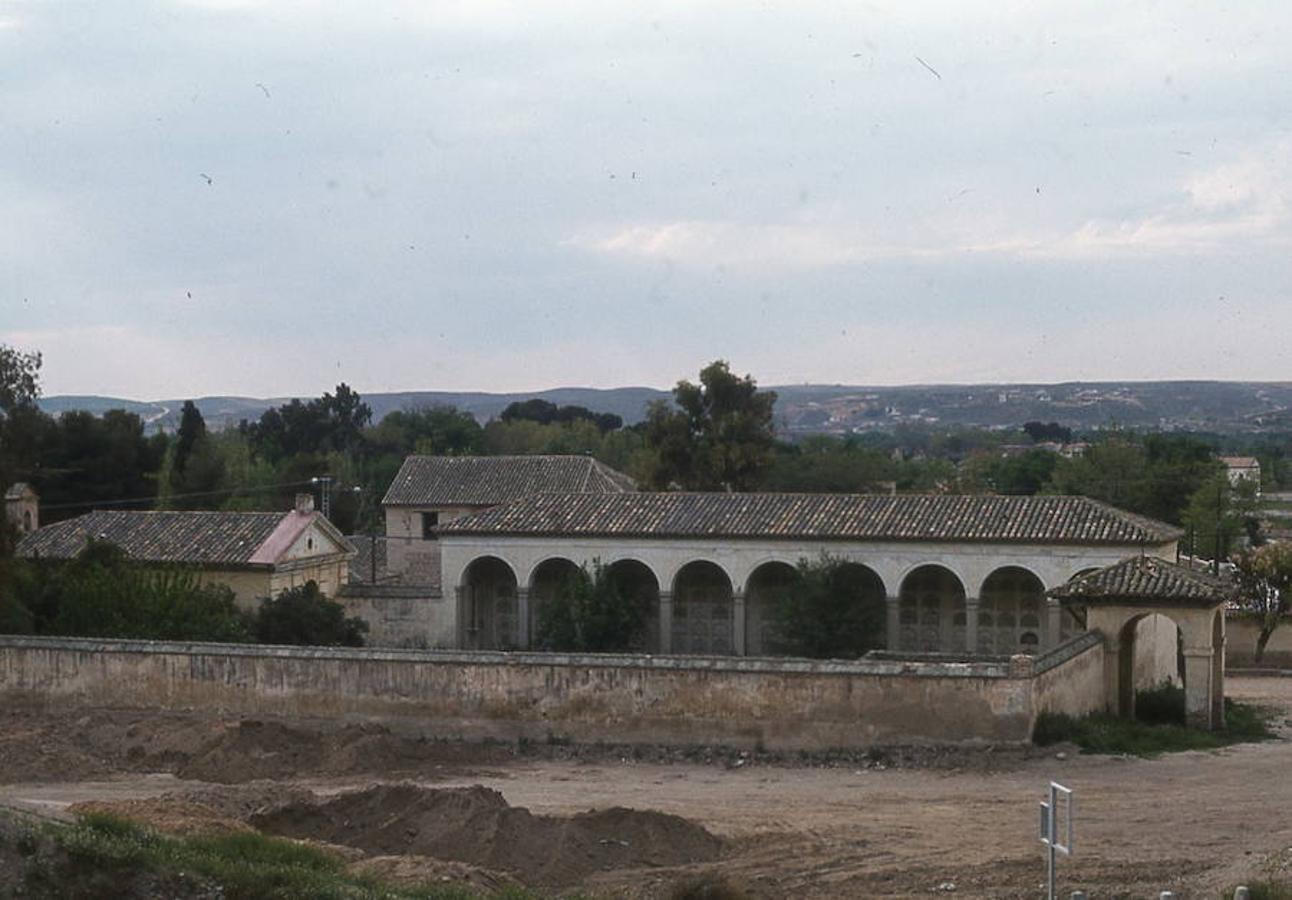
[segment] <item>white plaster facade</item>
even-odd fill
[[[623,560],[637,560],[654,574],[659,590],[659,652],[670,652],[671,606],[679,572],[690,563],[703,560],[718,566],[730,579],[732,594],[732,650],[743,656],[747,646],[745,592],[750,576],[766,563],[794,564],[823,555],[866,566],[882,580],[887,601],[887,634],[901,634],[903,613],[898,601],[907,576],[924,566],[936,566],[951,572],[963,588],[963,604],[946,606],[938,621],[938,648],[945,651],[976,652],[978,648],[979,598],[983,584],[992,573],[1007,567],[1023,569],[1035,576],[1044,590],[1055,587],[1086,571],[1107,566],[1142,552],[1171,559],[1177,550],[1175,541],[1150,546],[1106,544],[1055,544],[893,541],[887,542],[787,539],[599,538],[445,534],[439,538],[444,595],[430,615],[431,646],[462,647],[472,643],[466,631],[472,601],[468,572],[474,561],[491,557],[504,562],[514,575],[516,590],[516,647],[529,646],[529,592],[538,566],[549,559],[566,559],[576,565],[611,564]],[[1038,650],[1056,646],[1068,633],[1058,604],[1047,600],[1040,612]],[[909,650],[933,648],[903,646],[900,638],[890,649]]]

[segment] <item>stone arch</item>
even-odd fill
[[[569,579],[580,577],[584,569],[569,558],[553,556],[545,559],[535,565],[531,571],[528,584],[529,593],[528,598],[529,633],[531,646],[541,647],[539,628],[542,618],[543,608],[551,602]]]
[[[732,582],[726,571],[716,563],[706,560],[694,560],[683,565],[676,573],[673,580],[672,633],[671,645],[673,652],[710,655],[729,655],[735,652],[734,629],[734,592]]]
[[[473,559],[463,571],[459,595],[459,620],[462,633],[462,645],[468,649],[492,650],[511,649],[518,645],[517,578],[511,566],[499,557],[487,555]]]
[[[615,582],[621,596],[625,602],[637,604],[641,610],[643,618],[643,628],[634,649],[640,652],[653,652],[660,647],[660,593],[658,577],[652,568],[643,561],[633,558],[621,558],[606,565],[606,572]]]
[[[980,586],[976,652],[1003,655],[1022,653],[1036,654],[1044,642],[1046,607],[1045,587],[1040,577],[1026,567],[1015,565],[998,567],[988,575]]]
[[[1117,636],[1117,714],[1129,718],[1135,717],[1135,696],[1138,690],[1154,687],[1165,680],[1173,682],[1177,647],[1183,640],[1182,624],[1162,610],[1147,610],[1139,614],[1126,617]],[[1163,638],[1160,627],[1162,623],[1170,623],[1165,647],[1156,646]],[[1187,675],[1181,674],[1186,692],[1188,691]],[[1164,651],[1167,659],[1165,665],[1160,658]]]
[[[751,571],[745,581],[746,613],[746,653],[754,656],[775,654],[779,635],[777,624],[778,608],[783,592],[800,578],[796,567],[786,562],[778,560],[770,560],[762,563]]]
[[[957,574],[939,563],[927,563],[913,568],[903,577],[899,593],[899,614],[900,646],[904,649],[926,652],[963,652],[966,648],[966,596],[963,583]]]
[[[1225,720],[1224,697],[1225,665],[1225,617],[1223,609],[1217,609],[1212,619],[1212,661],[1211,710],[1211,721],[1215,727],[1224,727]]]

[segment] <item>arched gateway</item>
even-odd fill
[[[1134,671],[1136,627],[1141,620],[1153,614],[1165,616],[1178,625],[1183,645],[1186,716],[1190,725],[1214,730],[1224,727],[1224,606],[1236,596],[1235,586],[1199,570],[1142,555],[1087,574],[1048,593],[1065,605],[1085,606],[1088,630],[1101,632],[1105,642],[1105,694],[1107,711],[1127,717],[1134,716]]]

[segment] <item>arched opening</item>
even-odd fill
[[[620,596],[626,602],[636,604],[642,612],[643,627],[633,649],[639,652],[655,652],[659,647],[659,584],[654,572],[642,562],[632,559],[623,559],[610,564],[606,569],[606,573],[614,582]]]
[[[570,580],[581,576],[581,568],[570,559],[555,557],[543,561],[532,571],[529,589],[529,633],[531,646],[541,647],[541,628],[544,607],[553,600],[561,589]]]
[[[787,590],[798,581],[799,576],[795,567],[785,562],[773,561],[758,566],[746,579],[746,653],[751,656],[772,655],[779,652],[780,641],[779,624],[779,608]]]
[[[903,579],[899,594],[899,625],[901,633],[901,648],[925,652],[963,652],[966,648],[965,590],[959,578],[949,570],[939,565],[929,564],[916,568]]]
[[[674,579],[672,622],[672,652],[711,655],[728,655],[734,653],[734,609],[732,584],[726,572],[715,564],[707,561],[694,561],[683,566]]]
[[[517,579],[510,566],[498,557],[487,556],[474,559],[464,571],[459,613],[463,636],[463,646],[469,649],[494,650],[515,648],[517,644]]]
[[[33,530],[32,523],[32,515],[31,510],[23,510],[23,533],[29,533]]]
[[[1045,606],[1045,588],[1039,578],[1029,570],[1016,566],[1006,566],[995,570],[986,578],[980,590],[977,637],[977,652],[990,654],[1011,655],[1017,653],[1037,653],[1042,642]]]
[[[1180,628],[1174,620],[1160,613],[1148,613],[1128,619],[1121,629],[1118,642],[1118,714],[1131,719],[1136,716],[1136,695],[1141,692],[1183,687],[1185,685],[1181,653],[1182,640]],[[1154,718],[1160,718],[1162,713],[1154,711]],[[1179,713],[1183,718],[1184,710],[1182,705]]]

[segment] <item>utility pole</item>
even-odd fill
[[[330,491],[333,480],[333,476],[329,475],[324,475],[311,478],[311,483],[316,484],[320,486],[321,505],[321,511],[324,517],[330,521],[331,503]]]

